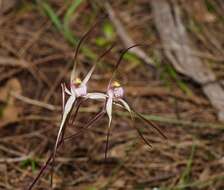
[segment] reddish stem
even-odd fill
[[[63,142],[71,139],[79,135],[85,130],[91,127],[93,123],[98,121],[105,113],[105,112],[104,108],[101,112],[97,113],[95,117],[88,122],[85,127],[84,126],[81,130],[74,134],[64,138],[65,139],[61,139],[58,144],[56,148],[60,148],[58,147],[61,146]],[[47,160],[45,164],[40,170],[40,171],[37,176],[36,176],[34,180],[29,187],[28,190],[32,190],[32,189],[47,167],[50,163],[51,159],[52,160],[54,153],[55,152],[52,152]]]

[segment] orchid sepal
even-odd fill
[[[86,98],[96,100],[106,100],[106,99],[108,96],[106,94],[98,92],[93,92],[91,93],[87,93]]]

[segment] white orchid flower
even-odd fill
[[[111,47],[106,50],[103,54],[99,56],[95,63],[91,68],[83,80],[80,79],[77,75],[78,75],[76,67],[77,67],[77,61],[76,61],[79,50],[81,46],[81,44],[84,40],[91,32],[94,28],[95,28],[96,24],[94,26],[90,28],[88,32],[81,38],[77,46],[74,58],[74,64],[70,79],[70,89],[68,89],[63,83],[62,86],[62,95],[63,109],[62,118],[57,136],[56,142],[54,147],[54,151],[52,164],[52,168],[51,185],[52,183],[53,177],[53,173],[54,161],[59,141],[64,138],[63,137],[65,132],[66,123],[68,120],[71,112],[78,99],[100,99],[100,97],[104,97],[105,95],[101,93],[88,93],[87,90],[87,84],[95,68],[97,63],[109,52],[111,51],[115,44],[112,44]],[[68,99],[65,104],[65,94],[69,95]]]
[[[120,84],[119,82],[115,81],[109,85],[106,93],[104,94],[99,94],[94,98],[98,99],[102,99],[105,100],[105,106],[103,109],[106,113],[108,117],[109,121],[108,120],[107,135],[106,144],[105,155],[105,159],[107,158],[107,154],[109,139],[111,126],[112,120],[112,115],[113,105],[120,107],[124,109],[129,112],[132,119],[134,118],[134,114],[135,115],[147,124],[151,126],[158,131],[160,135],[166,139],[166,137],[157,125],[151,121],[145,118],[139,113],[135,111],[131,107],[128,103],[124,98],[124,89]],[[146,139],[138,128],[133,125],[133,127],[137,130],[138,134],[143,140],[147,145],[151,147],[151,146],[150,142]]]
[[[133,115],[137,116],[139,118],[146,123],[154,128],[162,137],[166,139],[166,137],[157,125],[151,121],[145,118],[139,113],[135,111],[131,107],[124,98],[124,89],[120,84],[120,83],[116,81],[112,82],[112,81],[121,62],[124,55],[128,50],[137,46],[147,46],[149,45],[136,44],[124,50],[119,58],[119,59],[112,74],[112,76],[109,82],[106,93],[104,94],[99,94],[96,98],[105,100],[105,107],[103,108],[106,112],[108,116],[109,121],[108,122],[106,146],[105,155],[105,160],[107,157],[108,144],[109,142],[110,131],[112,120],[112,109],[113,105],[115,105],[123,108],[130,113],[132,119],[134,118]],[[151,144],[144,137],[139,129],[133,125],[137,131],[139,135],[144,141],[147,145],[151,147]]]
[[[105,159],[107,158],[107,154],[109,139],[111,125],[112,119],[112,109],[113,105],[115,105],[124,109],[129,112],[132,120],[134,119],[134,115],[136,116],[147,124],[154,128],[164,139],[168,139],[167,138],[163,133],[159,127],[158,125],[157,125],[153,122],[149,120],[148,120],[139,113],[134,110],[128,103],[124,98],[124,89],[120,84],[119,82],[115,81],[109,86],[109,87],[107,91],[106,108],[106,112],[108,116],[109,120],[108,124],[108,128],[107,137],[105,155]],[[152,147],[150,143],[143,135],[139,129],[134,125],[132,126],[137,130],[138,134],[149,147]]]
[[[62,91],[63,107],[63,111],[62,118],[59,129],[56,142],[55,147],[56,148],[60,138],[63,133],[64,127],[67,119],[76,101],[81,98],[88,99],[96,99],[94,100],[105,99],[106,97],[106,95],[102,93],[98,92],[94,92],[90,93],[87,92],[87,84],[96,66],[96,62],[97,64],[100,60],[102,58],[115,46],[113,45],[108,49],[100,56],[85,77],[82,82],[81,79],[77,77],[74,81],[71,81],[70,87],[70,91],[63,83],[62,86]],[[65,94],[69,95],[69,97],[66,103],[64,103],[65,101]]]

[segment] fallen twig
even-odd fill
[[[159,0],[157,1],[151,1],[155,22],[156,26],[161,38],[163,45],[165,46],[165,54],[177,71],[189,77],[202,86],[203,91],[210,101],[213,106],[218,110],[218,114],[219,120],[224,121],[224,91],[221,86],[216,80],[216,76],[202,61],[198,56],[190,54],[191,50],[193,46],[184,25],[183,25],[179,8],[176,3],[171,4],[174,6],[173,11],[169,2],[165,0]],[[176,48],[181,46],[181,51],[176,49]],[[166,48],[167,45],[169,45],[170,49]]]
[[[123,42],[125,47],[127,48],[135,44],[135,43],[128,34],[124,27],[123,28],[122,24],[115,14],[115,12],[108,2],[105,2],[105,8],[109,16],[109,17],[114,25],[117,31],[117,33]],[[153,60],[139,47],[136,47],[130,50],[130,52],[131,52],[140,58],[146,63],[153,67],[155,65]]]
[[[38,100],[36,100],[26,97],[14,92],[11,92],[11,95],[17,99],[22,101],[28,104],[34,105],[35,106],[44,108],[49,110],[52,111],[60,110],[60,108],[51,104],[46,103]]]

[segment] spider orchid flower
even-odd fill
[[[106,93],[104,94],[99,94],[94,98],[99,99],[97,98],[106,100],[105,101],[105,105],[104,110],[106,110],[106,113],[109,119],[108,123],[107,134],[106,146],[105,153],[105,160],[107,157],[108,144],[109,142],[110,131],[112,120],[112,115],[113,105],[120,107],[124,109],[129,112],[132,120],[134,119],[134,114],[148,125],[152,126],[162,137],[166,139],[166,137],[157,125],[151,121],[145,118],[139,113],[135,111],[131,107],[128,103],[124,98],[124,89],[118,81],[114,81],[109,85]],[[143,135],[139,129],[133,125],[133,127],[137,130],[138,134],[149,147],[152,147],[150,143]]]
[[[96,26],[97,24],[96,22],[84,35],[80,40],[77,46],[74,57],[74,65],[71,73],[70,82],[70,89],[68,89],[64,84],[60,85],[62,86],[62,105],[63,109],[62,118],[57,136],[56,142],[54,148],[53,158],[52,165],[52,169],[51,184],[52,186],[53,175],[54,161],[56,154],[57,149],[60,139],[64,140],[63,139],[65,131],[66,124],[67,120],[68,122],[69,116],[74,106],[79,99],[100,99],[103,95],[99,93],[88,93],[87,90],[87,84],[95,68],[97,63],[116,45],[112,43],[111,47],[106,50],[103,54],[99,56],[95,63],[82,81],[77,75],[77,59],[78,53],[82,43],[85,39],[92,31]],[[68,99],[65,104],[65,94],[69,95]],[[80,106],[79,104],[78,107]]]
[[[87,91],[87,83],[92,73],[93,69],[91,69],[83,81],[82,82],[80,78],[76,78],[70,85],[70,91],[63,83],[62,86],[62,90],[63,108],[62,118],[59,129],[55,146],[57,146],[58,142],[61,137],[62,132],[63,134],[64,127],[68,118],[68,116],[72,110],[77,100],[82,98],[91,97],[91,93],[88,94]],[[69,97],[66,103],[65,102],[65,94],[69,95]]]
[[[125,108],[126,110],[130,111],[130,108],[127,102],[123,99],[122,99],[124,95],[124,91],[123,87],[121,87],[120,83],[116,81],[115,81],[110,85],[108,86],[107,93],[106,110],[107,114],[109,118],[109,122],[108,127],[110,127],[112,120],[112,106],[113,104],[118,105]]]
[[[105,155],[105,159],[107,158],[107,154],[109,139],[110,131],[112,120],[112,109],[113,105],[115,105],[123,108],[130,113],[132,120],[134,119],[133,115],[135,115],[136,116],[147,124],[154,128],[163,138],[167,139],[167,138],[156,124],[151,121],[144,118],[141,114],[137,112],[133,109],[131,107],[124,98],[124,89],[120,84],[119,82],[115,81],[113,81],[113,79],[125,53],[132,48],[136,47],[137,46],[147,46],[149,45],[141,44],[136,44],[132,46],[131,46],[123,51],[120,56],[118,61],[115,66],[115,68],[112,74],[112,76],[109,82],[106,93],[104,94],[98,94],[96,98],[104,99],[105,101],[105,105],[104,109],[105,109],[109,119],[108,126],[106,145]],[[144,137],[139,129],[133,125],[133,126],[137,131],[139,135],[147,145],[151,147],[151,144]]]
[[[112,110],[113,104],[115,105],[123,108],[130,113],[132,119],[133,121],[133,116],[131,107],[129,105],[124,98],[124,89],[120,84],[118,81],[114,81],[108,86],[107,93],[106,109],[106,113],[107,113],[109,119],[108,126],[107,136],[105,154],[105,159],[107,159],[107,153],[109,141],[110,131],[112,120]],[[140,136],[145,142],[145,143],[151,147],[150,143],[146,140],[139,130],[135,126],[135,128]]]
[[[100,56],[87,74],[83,81],[78,77],[73,81],[71,79],[70,87],[70,91],[63,83],[62,86],[62,93],[63,111],[62,118],[58,133],[57,138],[55,145],[55,152],[57,148],[57,145],[61,137],[61,135],[63,139],[64,130],[66,128],[64,127],[67,120],[68,116],[72,110],[72,109],[74,105],[78,99],[94,99],[96,100],[101,99],[105,99],[106,95],[102,93],[96,92],[87,93],[87,84],[96,66],[96,63],[98,63],[107,53],[111,51],[111,50],[114,46],[114,44],[109,48]],[[65,94],[69,95],[69,97],[66,103],[65,102]]]
[[[87,93],[87,84],[95,68],[97,63],[114,47],[114,44],[108,49],[100,56],[87,74],[83,81],[78,77],[73,81],[71,81],[70,86],[70,91],[64,84],[60,85],[62,86],[62,95],[63,109],[62,118],[57,136],[57,137],[54,149],[53,163],[54,165],[54,160],[56,153],[59,141],[64,137],[66,123],[69,118],[69,116],[74,106],[78,100],[82,99],[86,100],[87,99],[95,99],[93,100],[105,99],[106,95],[102,93],[96,92]],[[69,95],[69,97],[66,103],[65,102],[65,94]],[[80,103],[76,105],[79,107],[81,103],[80,101]],[[53,170],[53,166],[52,166],[52,170]]]
[[[82,82],[80,78],[77,78],[73,81],[70,84],[70,91],[64,84],[60,85],[62,86],[62,96],[63,108],[62,119],[60,124],[58,133],[54,148],[53,155],[52,165],[51,180],[51,187],[53,183],[53,178],[54,162],[58,146],[60,141],[63,140],[64,135],[67,121],[69,120],[69,116],[72,110],[78,99],[86,98],[87,96],[91,97],[91,94],[88,94],[87,91],[87,83],[91,76],[95,66],[93,66],[86,76]],[[65,102],[65,94],[69,95],[69,97],[66,103]]]
[[[122,86],[121,86],[119,82],[116,81],[112,83],[111,87],[107,90],[108,98],[106,105],[106,111],[109,118],[109,122],[108,127],[109,129],[111,124],[112,118],[112,105],[115,104],[115,105],[123,108],[130,113],[131,118],[133,121],[135,115],[147,124],[151,126],[165,139],[167,138],[156,124],[149,120],[148,120],[141,115],[141,114],[137,112],[132,108],[131,107],[124,98],[124,90]],[[139,129],[133,125],[134,127],[137,131],[139,135],[144,141],[147,145],[151,147],[151,144],[144,137]]]

